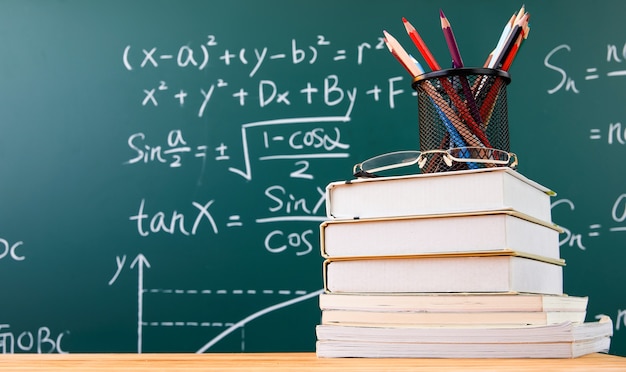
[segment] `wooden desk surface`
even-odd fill
[[[502,371],[626,371],[626,358],[601,354],[593,354],[574,359],[391,359],[317,358],[314,353],[222,353],[220,354],[12,354],[0,355],[0,371],[7,371],[171,371],[189,371],[193,370],[210,371],[336,371],[342,372],[361,371]]]

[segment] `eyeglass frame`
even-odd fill
[[[353,176],[361,178],[371,178],[380,177],[373,172],[377,172],[409,166],[417,164],[420,169],[424,167],[427,160],[424,156],[438,153],[442,154],[442,158],[448,167],[452,166],[453,162],[466,163],[477,163],[503,165],[515,169],[519,163],[517,155],[515,153],[497,149],[483,147],[469,146],[464,147],[457,147],[446,149],[436,149],[424,151],[416,150],[404,150],[386,153],[372,157],[356,164],[353,167]],[[409,154],[416,154],[415,159],[410,161],[391,164],[368,171],[363,170],[362,165],[367,162],[377,158],[395,155],[404,153]],[[468,151],[475,150],[485,151],[486,150],[499,152],[507,155],[507,160],[502,160],[483,158],[460,158],[453,156],[450,152],[454,150]]]

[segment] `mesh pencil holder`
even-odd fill
[[[457,68],[436,71],[419,75],[413,79],[412,87],[417,91],[420,151],[432,154],[421,168],[422,173],[427,173],[507,165],[504,160],[510,153],[506,86],[510,83],[510,76],[506,71],[483,68]],[[459,148],[471,149],[464,152],[456,150],[456,155],[446,157],[446,152],[440,151]],[[456,160],[461,159],[465,160],[451,162],[450,158]],[[471,162],[472,159],[487,160]],[[497,157],[500,161],[490,161]]]

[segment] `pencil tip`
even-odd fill
[[[441,18],[445,18],[445,17],[444,13],[442,9],[440,9],[440,16]]]
[[[415,28],[407,19],[403,17],[403,23],[406,30],[410,35],[412,32],[416,32],[415,29]]]

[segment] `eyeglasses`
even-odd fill
[[[518,164],[517,155],[513,153],[502,150],[482,147],[458,147],[444,150],[439,150],[419,151],[413,150],[392,152],[376,156],[357,164],[353,168],[353,174],[357,177],[378,177],[375,173],[387,170],[409,166],[417,164],[420,169],[426,168],[426,172],[433,172],[439,170],[444,164],[449,168],[446,170],[467,169],[474,169],[497,166],[508,166],[515,169]],[[455,162],[466,166],[451,169]]]

